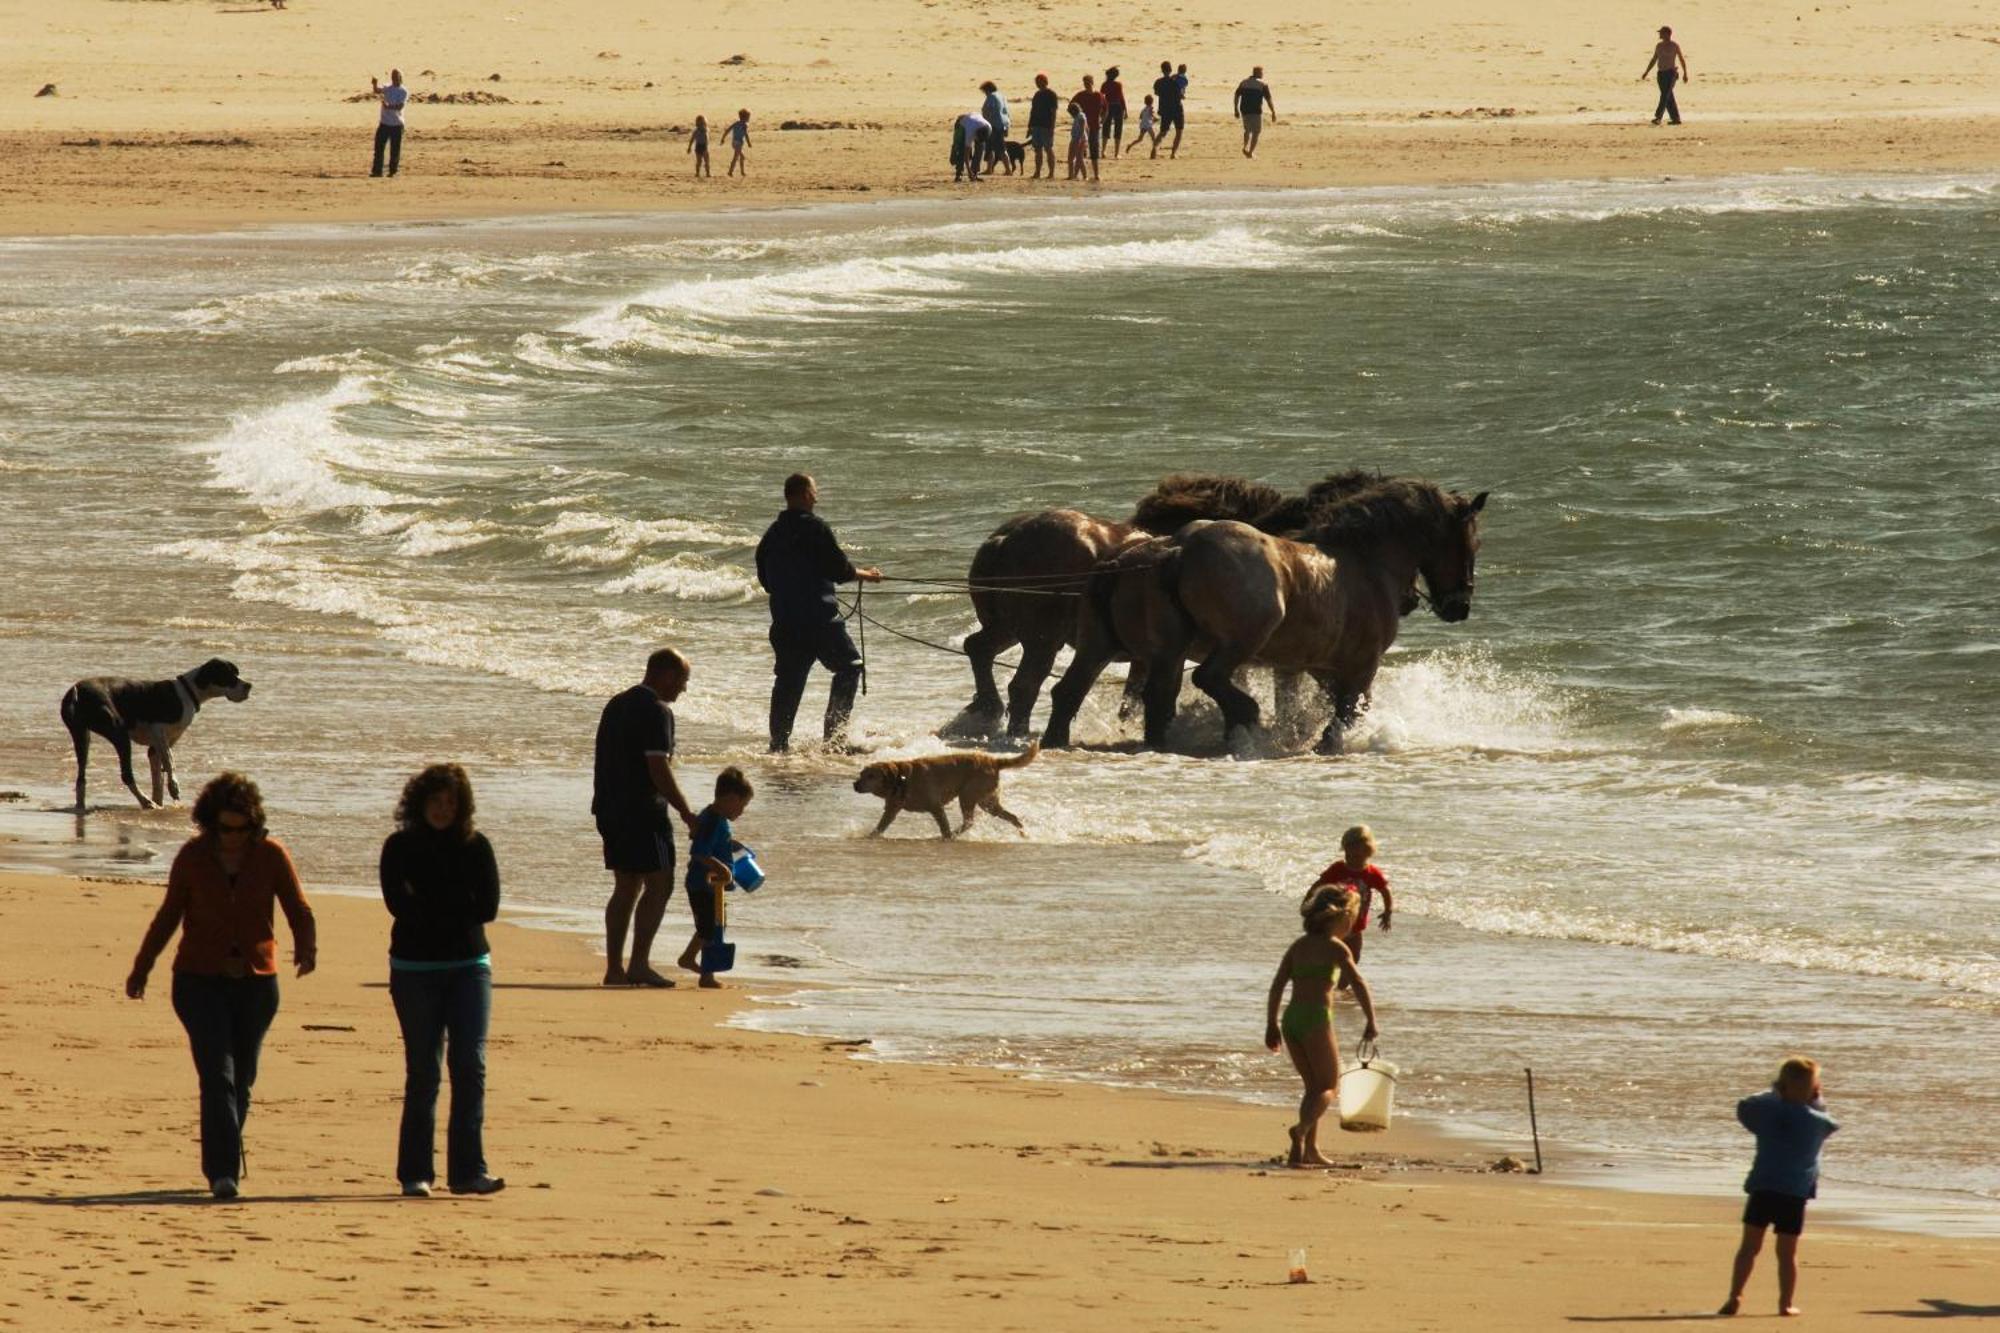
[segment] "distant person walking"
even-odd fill
[[[1360,906],[1355,890],[1336,885],[1321,885],[1309,892],[1300,907],[1303,931],[1282,956],[1268,993],[1265,1047],[1274,1051],[1283,1045],[1304,1083],[1298,1122],[1291,1128],[1287,1164],[1294,1167],[1329,1165],[1317,1146],[1318,1127],[1337,1090],[1339,1071],[1338,1047],[1333,1025],[1333,991],[1336,981],[1352,989],[1366,1019],[1362,1039],[1371,1042],[1378,1036],[1372,996],[1343,941]],[[1278,1007],[1288,985],[1292,996],[1281,1015]]]
[[[238,772],[222,772],[204,787],[191,810],[198,833],[183,845],[170,868],[164,899],[147,931],[124,986],[129,998],[143,1000],[151,967],[178,929],[182,936],[173,964],[172,1004],[188,1036],[198,1076],[202,1170],[216,1199],[235,1199],[245,1168],[243,1134],[263,1040],[279,1006],[273,909],[281,906],[291,931],[297,976],[316,970],[316,923],[286,848],[266,835],[265,814],[257,784]]]
[[[726,170],[726,177],[741,173],[747,180],[747,163],[745,159],[745,151],[750,144],[749,127],[751,112],[747,109],[740,109],[736,120],[728,126],[726,133],[732,148],[732,158]]]
[[[1101,132],[1107,104],[1104,95],[1096,90],[1094,76],[1086,72],[1082,77],[1082,88],[1073,95],[1069,104],[1071,108],[1081,111],[1085,122],[1090,174],[1092,181],[1099,180],[1099,164],[1101,152]]]
[[[1103,143],[1110,156],[1117,157],[1122,155],[1122,139],[1126,119],[1127,105],[1119,68],[1114,66],[1107,69],[1101,89],[1105,102],[1105,115],[1102,138]]]
[[[493,996],[490,954],[484,926],[497,917],[501,891],[492,845],[473,825],[474,799],[468,776],[457,763],[425,767],[406,783],[395,813],[396,827],[383,844],[379,865],[380,890],[393,920],[389,954],[389,988],[405,1047],[405,1080],[396,1174],[405,1197],[430,1197],[435,1179],[434,1138],[441,1065],[448,1066],[452,1091],[447,1136],[447,1184],[454,1194],[491,1194],[504,1188],[504,1180],[489,1175],[483,1149],[487,1035]]]
[[[409,96],[400,69],[392,69],[389,85],[383,86],[371,75],[371,89],[380,103],[380,114],[375,138],[371,177],[384,176],[385,149],[387,154],[387,176],[394,177],[398,174],[401,148],[405,125],[403,115]]]
[[[876,583],[881,577],[880,570],[852,565],[826,522],[815,513],[818,495],[813,477],[798,472],[784,482],[785,509],[766,530],[755,553],[758,581],[769,595],[772,623],[769,635],[775,658],[769,717],[769,746],[773,753],[788,750],[796,712],[815,661],[833,673],[822,733],[830,745],[843,744],[862,670],[862,660],[839,613],[835,585],[853,580]]]
[[[1253,158],[1261,133],[1263,111],[1268,106],[1274,125],[1277,119],[1274,99],[1268,86],[1263,80],[1263,66],[1255,66],[1249,76],[1236,87],[1233,101],[1235,114],[1241,119],[1243,130],[1243,156]]]
[[[1156,115],[1154,94],[1144,94],[1142,105],[1136,123],[1137,132],[1134,139],[1135,153],[1141,141],[1150,141],[1157,149]]]
[[[603,985],[672,988],[675,983],[652,968],[649,955],[672,891],[674,860],[672,814],[677,812],[692,833],[695,817],[670,768],[675,749],[675,720],[670,706],[686,690],[690,673],[689,661],[673,648],[662,648],[649,655],[643,681],[611,699],[602,712],[595,738],[592,811],[603,845],[605,867],[613,873],[614,889],[606,908],[607,965]],[[629,926],[632,944],[629,962],[623,955]]]
[[[1657,127],[1665,116],[1672,125],[1681,125],[1682,121],[1674,90],[1678,81],[1691,79],[1683,49],[1673,39],[1670,25],[1658,28],[1658,41],[1648,65],[1639,78],[1643,82],[1648,74],[1654,74],[1659,88],[1659,98],[1651,123]]]
[[[1173,138],[1170,150],[1170,159],[1176,158],[1185,125],[1183,99],[1186,82],[1184,75],[1176,78],[1171,61],[1161,61],[1161,76],[1153,82],[1153,92],[1158,111],[1158,130],[1150,156],[1156,159],[1158,150],[1168,131],[1172,130]]]
[[[705,176],[712,177],[708,126],[704,115],[697,115],[689,142],[688,151],[694,158],[695,175],[699,178]]]
[[[1034,171],[1031,179],[1041,179],[1045,161],[1049,180],[1054,181],[1056,159],[1053,148],[1058,108],[1060,104],[1059,95],[1049,87],[1049,79],[1045,73],[1038,73],[1035,77],[1036,90],[1031,99],[1028,125],[1029,145],[1034,154]]]
[[[1013,166],[1006,156],[1005,141],[1011,127],[1011,117],[1006,98],[1000,94],[996,83],[989,80],[979,85],[985,95],[979,115],[989,126],[983,162],[984,168],[989,174],[995,163],[1002,164],[1010,175]]]

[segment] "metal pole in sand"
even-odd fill
[[[1536,1110],[1533,1073],[1531,1067],[1525,1069],[1535,1160],[1535,1174],[1541,1174],[1543,1170],[1543,1162],[1539,1139],[1538,1121]]]

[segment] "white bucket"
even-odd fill
[[[1353,1131],[1378,1131],[1388,1129],[1391,1121],[1398,1066],[1377,1058],[1373,1042],[1365,1042],[1357,1047],[1356,1062],[1341,1069],[1338,1086],[1338,1112],[1341,1129]]]

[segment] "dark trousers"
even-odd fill
[[[384,154],[386,149],[388,154],[387,165],[388,174],[395,175],[399,169],[400,151],[404,126],[378,125],[374,143],[373,162],[371,176],[382,176],[384,169]]]
[[[262,1041],[278,1009],[279,994],[276,976],[221,977],[175,973],[172,986],[173,1009],[187,1032],[199,1081],[200,1131],[203,1176],[210,1181],[240,1177],[243,1157],[243,1126],[248,1114]]]
[[[815,661],[833,675],[824,722],[823,737],[830,742],[843,738],[861,677],[861,657],[841,620],[822,624],[790,625],[774,623],[769,633],[775,661],[769,721],[771,747],[776,751],[788,747],[795,716]]]
[[[1664,115],[1675,125],[1681,124],[1681,118],[1674,92],[1679,75],[1677,70],[1663,69],[1657,72],[1656,78],[1660,94],[1653,119],[1657,124]]]
[[[452,1092],[447,1130],[447,1182],[458,1185],[488,1174],[482,1145],[485,1086],[485,1049],[491,1009],[492,977],[488,967],[468,965],[433,971],[391,970],[390,990],[405,1044],[406,1074],[396,1177],[403,1183],[435,1180],[434,1148],[436,1108],[442,1066],[448,1066]]]

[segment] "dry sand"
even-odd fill
[[[856,1061],[849,1046],[719,1027],[745,993],[607,991],[591,983],[601,965],[579,938],[504,926],[495,931],[496,1011],[490,1056],[488,1154],[510,1187],[495,1198],[402,1200],[392,1179],[401,1054],[385,985],[386,917],[375,902],[319,895],[322,971],[284,986],[249,1125],[246,1198],[224,1206],[201,1195],[193,1139],[194,1077],[161,970],[146,1001],[125,1000],[119,985],[161,890],[153,885],[0,874],[0,1087],[0,1325],[34,1330],[131,1328],[800,1329],[1219,1329],[1295,1327],[1315,1317],[1366,1330],[1530,1330],[1699,1316],[1720,1301],[1735,1233],[1736,1202],[1625,1194],[1480,1173],[1484,1158],[1399,1129],[1386,1136],[1331,1135],[1340,1170],[1290,1173],[1268,1162],[1284,1117],[1269,1107],[1027,1080],[994,1072]],[[1807,1236],[1803,1296],[1815,1328],[1896,1327],[1895,1317],[1938,1317],[1935,1302],[1988,1303],[1999,1245],[1814,1227]],[[1286,1284],[1288,1251],[1308,1247],[1311,1285]],[[1767,1264],[1750,1309],[1768,1315],[1775,1289]]]
[[[249,0],[0,0],[0,154],[0,234],[209,230],[246,224],[757,205],[956,192],[945,160],[950,116],[975,107],[981,78],[997,78],[1023,124],[1034,71],[1044,69],[1066,95],[1084,71],[1121,63],[1135,106],[1163,57],[1190,64],[1190,133],[1181,160],[1113,163],[1104,188],[1253,187],[1821,171],[1986,170],[2000,153],[2000,15],[1987,0],[1815,5],[1696,0],[1649,12],[1581,0],[1436,0],[1429,4],[1344,7],[1200,0],[1154,7],[1046,0],[993,9],[922,0],[848,0],[836,7],[763,0],[595,0],[584,6],[541,0],[293,0],[284,12]],[[504,104],[414,104],[401,179],[366,179],[375,108],[349,99],[398,64],[417,95],[504,97]],[[698,111],[717,123],[744,106],[755,112],[750,180],[691,180],[684,133]],[[1651,128],[1652,86],[1636,81],[1659,21],[1674,22],[1692,62],[1682,130]],[[1265,64],[1281,112],[1254,164],[1239,156],[1229,94],[1254,61]],[[993,194],[1079,189],[1000,179],[975,188]],[[857,129],[781,131],[786,119],[859,125]]]

